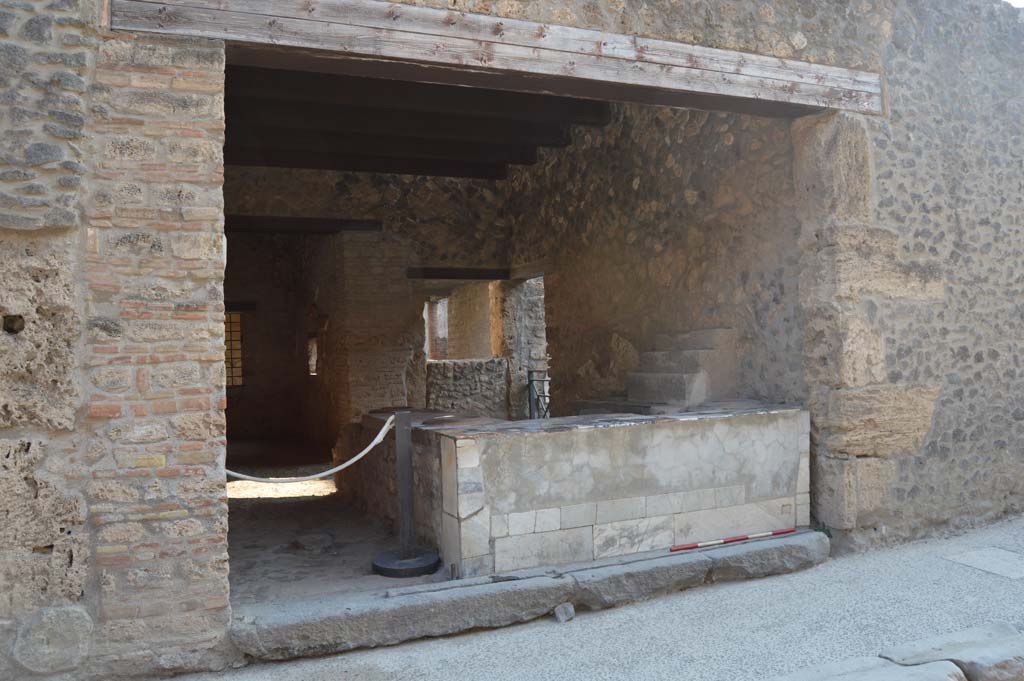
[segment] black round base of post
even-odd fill
[[[375,557],[372,566],[375,573],[386,577],[407,578],[431,574],[437,570],[441,561],[437,551],[422,549],[417,547],[409,558],[402,558],[400,550],[392,550],[383,552]]]

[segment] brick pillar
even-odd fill
[[[225,665],[226,630],[230,620],[227,572],[227,510],[224,471],[225,444],[222,287],[225,262],[222,185],[224,50],[222,44],[108,36],[98,47],[94,81],[94,156],[83,258],[85,337],[82,353],[86,414],[78,429],[86,435],[92,478],[85,491],[92,536],[97,629],[92,667],[122,673],[213,668]]]

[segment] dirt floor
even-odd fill
[[[234,481],[228,482],[230,581],[232,605],[238,605],[291,599],[329,593],[374,591],[445,579],[443,574],[410,579],[393,579],[372,574],[372,558],[384,550],[397,548],[397,541],[389,527],[348,507],[335,494],[334,482],[329,479],[300,483],[274,484]],[[327,468],[329,463],[282,468],[268,468],[245,466],[241,472],[268,477],[287,477],[311,474]]]

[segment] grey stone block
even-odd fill
[[[76,607],[58,607],[39,610],[20,627],[13,648],[12,657],[25,668],[37,674],[48,674],[76,669],[88,654],[94,624],[84,609]]]
[[[685,589],[703,584],[712,563],[711,559],[702,554],[667,556],[663,558],[574,572],[570,574],[578,585],[576,604],[593,610],[602,609],[648,598],[656,595]]]
[[[809,668],[787,675],[774,678],[770,681],[966,681],[964,676],[956,666],[947,662],[936,662],[925,665],[912,667],[904,667],[876,657],[861,657]]]
[[[962,670],[969,681],[1016,681],[1024,678],[1024,638],[1010,624],[997,622],[896,647],[883,652],[881,656],[901,665],[918,665],[930,662],[944,660],[954,663]]]
[[[394,644],[418,638],[447,635],[478,628],[493,628],[526,621],[549,614],[560,604],[571,600],[575,584],[571,578],[536,577],[531,579],[503,582],[425,593],[411,593],[398,598],[371,596],[354,597],[350,594],[290,602],[287,607],[275,604],[237,608],[231,631],[232,640],[241,651],[257,659],[278,660],[335,653],[360,648]]]
[[[1002,622],[994,622],[965,630],[937,636],[889,648],[881,652],[880,656],[901,665],[915,665],[942,659],[948,659],[949,652],[959,650],[964,647],[1017,636],[1019,632],[1010,624]]]
[[[708,580],[716,582],[763,577],[802,570],[824,562],[829,557],[830,545],[828,538],[820,532],[807,531],[771,539],[723,547],[706,553],[713,563]]]
[[[563,623],[573,620],[575,617],[575,609],[572,603],[563,603],[554,608],[553,615],[558,622]]]
[[[977,644],[952,655],[949,659],[962,670],[969,681],[1019,681],[1024,678],[1024,636],[1019,635],[1011,638]]]

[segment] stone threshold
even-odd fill
[[[482,628],[495,628],[543,617],[565,602],[586,610],[604,609],[702,585],[795,572],[825,562],[830,552],[826,535],[806,529],[795,534],[676,554],[665,551],[572,565],[392,589],[382,593],[326,595],[309,599],[237,607],[231,629],[232,642],[249,658],[257,660],[280,660],[327,655],[362,648],[392,645],[421,638],[450,635]]]

